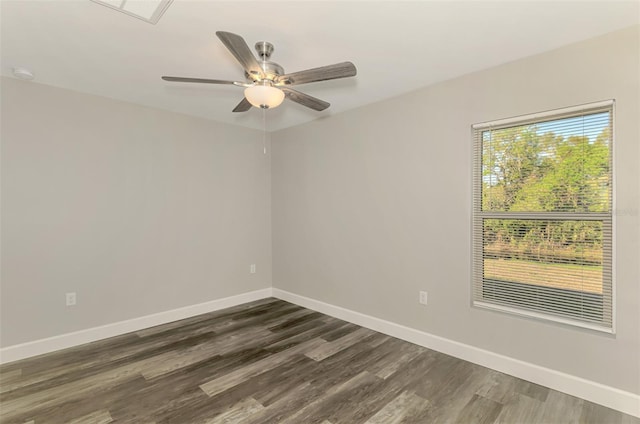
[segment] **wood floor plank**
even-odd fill
[[[362,391],[369,386],[375,385],[380,379],[367,371],[364,371],[343,383],[328,389],[321,397],[310,403],[286,419],[282,421],[282,424],[295,424],[299,423],[314,424],[318,424],[332,416],[337,416],[339,411],[353,406],[354,394]]]
[[[248,311],[265,311],[272,310],[277,307],[277,303],[268,298],[235,306],[221,310],[203,314],[169,323],[152,327],[134,332],[140,337],[145,337],[165,332],[169,330],[181,328],[191,324],[200,323],[207,320],[213,320],[218,319],[220,323],[230,321],[230,318],[234,318],[234,314],[242,313]],[[221,317],[225,319],[220,320]]]
[[[303,355],[299,355],[298,357],[272,370],[273,376],[264,375],[265,379],[252,379],[252,397],[266,407],[271,405],[280,399],[290,396],[298,396],[297,391],[301,384],[308,380],[309,377],[322,371],[318,363]]]
[[[33,405],[20,411],[11,419],[6,422],[21,422],[26,418],[33,419],[38,424],[42,423],[51,424],[64,424],[84,416],[88,416],[96,411],[105,410],[109,411],[113,418],[112,409],[113,405],[128,394],[137,392],[146,386],[145,380],[141,377],[137,377],[95,392],[99,395],[89,396],[70,396],[64,397],[58,402],[50,403],[39,405]],[[3,424],[5,421],[0,419]]]
[[[384,355],[380,350],[371,350],[366,340],[364,340],[320,362],[313,361],[317,366],[305,371],[301,384],[256,415],[245,424],[261,424],[278,423],[296,413],[302,408],[316,401],[325,395],[327,391],[353,378],[377,361]]]
[[[208,396],[201,391],[203,397],[193,400],[179,408],[173,408],[167,413],[158,416],[160,422],[164,423],[185,422],[204,422],[225,413],[230,405],[234,405],[249,397],[256,400],[256,395],[262,393],[279,382],[281,376],[290,376],[297,370],[304,369],[305,365],[316,365],[316,363],[302,355],[297,355],[290,360],[271,370],[251,378],[228,389],[212,397]]]
[[[16,387],[21,387],[19,386],[25,383],[21,383],[24,379],[22,375],[22,368],[18,368],[12,370],[0,373],[0,393],[2,393],[11,390]]]
[[[333,341],[349,334],[357,330],[361,327],[351,323],[343,322],[343,325],[329,332],[322,336],[323,339],[329,342]]]
[[[85,424],[89,423],[94,424],[108,424],[112,422],[112,418],[110,414],[107,410],[99,410],[83,416],[72,420],[67,423],[70,424]]]
[[[25,361],[25,372],[22,378],[7,386],[3,385],[2,392],[26,386],[32,386],[32,390],[42,390],[47,387],[62,384],[80,374],[85,376],[91,373],[97,373],[106,368],[112,368],[118,365],[138,360],[142,358],[157,355],[162,352],[176,350],[182,347],[198,344],[200,340],[206,339],[214,333],[199,331],[190,331],[190,326],[186,326],[183,331],[176,331],[171,334],[162,334],[161,338],[148,338],[142,343],[136,338],[117,336],[112,346],[101,341],[90,344],[91,349],[80,347],[65,350],[66,354],[64,361],[59,360],[60,353],[56,352],[49,368],[43,368],[39,362],[33,364],[31,358]],[[92,353],[88,355],[85,350]],[[209,329],[204,325],[203,329]]]
[[[602,423],[613,424],[621,424],[623,419],[623,413],[591,403],[585,403],[583,406],[581,416],[579,422],[586,424],[598,424]]]
[[[273,332],[278,332],[294,328],[305,324],[313,320],[317,319],[322,318],[322,314],[315,312],[311,312],[303,315],[294,319],[288,319],[287,321],[274,325],[269,326],[268,329]]]
[[[474,394],[466,405],[462,409],[458,415],[454,420],[454,422],[464,423],[485,424],[490,424],[495,422],[502,409],[503,405],[490,399]],[[514,421],[517,422],[530,422],[528,421]]]
[[[409,391],[404,391],[394,399],[388,403],[372,417],[366,421],[366,424],[399,424],[406,421],[429,408],[429,402]]]
[[[515,391],[521,394],[543,402],[546,400],[550,389],[543,386],[539,385],[523,380],[518,380]]]
[[[378,333],[374,332],[374,334],[378,337],[368,337],[367,340],[368,345],[372,348],[376,348],[387,341],[392,339],[392,337],[387,335],[380,335],[380,333]]]
[[[488,398],[500,403],[505,404],[509,402],[512,398],[517,396],[516,387],[519,381],[517,378],[492,370],[487,370],[488,379],[486,383],[478,388],[475,393],[486,398]]]
[[[345,394],[348,398],[341,402],[341,407],[332,411],[328,418],[337,424],[343,424],[362,423],[375,414],[383,407],[390,402],[401,393],[405,385],[398,380],[390,383],[374,374],[370,374],[377,378],[371,384]]]
[[[422,379],[414,380],[408,388],[413,388],[416,394],[431,402],[431,406],[423,418],[427,422],[445,422],[450,421],[455,422],[454,418],[472,399],[479,387],[487,383],[489,378],[485,368],[440,354],[435,354],[436,359],[433,366],[426,373]],[[447,364],[440,368],[441,361]]]
[[[134,364],[113,369],[91,377],[70,382],[57,387],[53,387],[40,391],[34,392],[24,396],[2,401],[2,407],[0,411],[0,419],[4,419],[9,418],[28,407],[28,405],[36,405],[40,407],[52,405],[56,403],[64,402],[74,398],[74,397],[91,396],[97,391],[126,380],[133,379],[140,376],[140,369],[138,364]]]
[[[543,409],[541,418],[541,422],[562,422],[568,424],[574,424],[580,422],[585,401],[581,399],[556,391],[551,391],[543,404]]]
[[[270,331],[273,328],[279,328],[279,326],[287,326],[286,324],[296,320],[301,319],[307,316],[312,315],[312,319],[318,317],[317,312],[302,308],[298,308],[290,307],[288,309],[284,309],[288,312],[285,314],[279,314],[264,322],[262,325],[269,327]]]
[[[206,424],[236,424],[241,422],[260,410],[265,408],[253,398],[247,398],[236,404],[226,412],[219,415],[214,418],[205,421]]]
[[[252,327],[246,327],[240,330],[232,337],[217,337],[214,335],[208,340],[196,345],[180,350],[175,350],[161,360],[155,361],[150,363],[141,370],[141,373],[145,378],[150,379],[201,361],[216,355],[224,355],[230,352],[242,350],[259,340],[263,340],[273,336],[267,329]]]
[[[404,342],[397,339],[392,339],[392,353],[385,358],[383,358],[368,370],[381,378],[385,379],[392,375],[403,366],[419,355],[424,349],[416,345]]]
[[[256,393],[256,390],[261,390],[261,381],[254,378],[246,381],[251,383],[253,390],[245,391],[243,387],[244,382],[234,387],[232,391],[225,391],[225,396],[217,396],[216,399],[210,400],[198,399],[189,394],[185,396],[179,396],[173,399],[168,409],[162,406],[156,415],[159,422],[166,422],[170,423],[186,419],[191,421],[203,415],[208,416],[212,413],[216,413],[221,408],[220,403],[223,403],[222,407],[226,407],[225,402],[234,402],[238,397],[245,397]],[[260,356],[256,356],[252,359],[248,357],[241,361],[238,361],[238,366],[231,364],[226,371],[222,370],[213,372],[208,365],[206,369],[198,368],[198,374],[211,375],[207,380],[211,380],[219,377],[241,368],[248,363],[262,359],[268,352],[260,349]],[[237,352],[221,357],[220,360],[225,361],[245,354],[242,352]],[[199,388],[197,389],[205,398],[210,399]],[[305,357],[300,357],[310,363],[316,363]],[[162,377],[162,379],[169,381],[171,376]],[[177,374],[175,378],[182,379],[182,374]],[[281,368],[277,368],[272,371],[281,372]],[[185,368],[185,373],[191,373],[191,370]],[[198,385],[205,382],[206,380],[198,381]],[[279,383],[278,388],[282,389],[282,385]],[[277,390],[272,389],[271,392],[275,393]],[[303,367],[296,365],[303,371]],[[211,411],[202,411],[207,408]],[[256,345],[256,347],[266,347],[264,346]],[[290,365],[289,361],[284,365]],[[268,372],[262,375],[268,375]],[[282,336],[281,332],[278,337]]]
[[[141,417],[158,422],[181,422],[176,417],[183,416],[185,422],[192,422],[191,417],[201,417],[210,418],[226,410],[240,399],[236,399],[212,409],[210,399],[198,386],[216,375],[223,375],[231,371],[242,368],[243,364],[254,359],[261,359],[268,356],[267,352],[259,351],[246,352],[242,357],[215,357],[159,377],[150,381],[145,379],[147,386],[131,394],[128,398],[120,399],[113,403],[111,410],[114,418],[119,423],[129,423],[133,424],[139,422]]]
[[[494,421],[497,424],[521,423],[534,422],[545,422],[542,417],[544,410],[544,403],[538,400],[515,392],[509,399],[508,402],[504,403],[499,414]],[[566,420],[566,414],[570,411],[566,411],[564,419]],[[557,420],[548,420],[547,422],[553,422]]]
[[[319,337],[325,340],[322,335],[343,324],[337,320],[328,322],[316,320],[309,322],[303,326],[296,327],[294,331],[278,333],[278,339],[264,348],[272,353],[276,353],[282,350],[285,350],[300,343]]]
[[[107,347],[110,349],[116,349],[121,345],[129,346],[137,341],[138,337],[131,333],[123,335],[117,336],[107,339],[96,341],[86,345],[77,346],[25,359],[11,363],[3,364],[0,368],[4,372],[12,370],[16,368],[22,368],[24,376],[64,366],[71,367],[85,360],[93,361],[96,353],[101,351],[101,348]],[[92,349],[86,349],[87,345],[91,345]]]
[[[593,423],[640,424],[637,418],[418,346],[276,299],[264,299],[96,342],[0,366],[0,424],[67,424],[71,423],[166,424],[200,424],[223,423],[261,424],[290,423],[302,424],[499,423]]]
[[[261,374],[281,364],[297,354],[303,354],[327,343],[326,341],[317,338],[280,352],[274,354],[257,362],[250,364],[243,368],[231,373],[203,384],[199,386],[207,395],[214,396],[219,393],[232,387],[235,385],[244,381],[251,377]]]
[[[183,407],[187,408],[192,405],[196,405],[206,401],[208,397],[200,390],[195,389],[191,386],[183,389],[179,393],[168,388],[163,389],[157,385],[150,389],[145,390],[143,395],[134,394],[128,402],[121,399],[110,405],[110,411],[116,423],[123,424],[135,424],[141,422],[151,422],[162,423],[164,417],[171,414],[176,408]],[[217,411],[212,411],[208,416],[214,416]],[[168,394],[175,396],[168,399]]]
[[[351,333],[346,335],[331,342],[326,342],[314,349],[306,353],[306,356],[317,361],[321,361],[332,355],[365,338],[371,336],[374,332],[371,330],[365,328],[361,328]]]
[[[34,380],[32,375],[26,375],[24,381],[29,384],[18,384],[10,391],[0,393],[0,401],[4,402],[19,397],[23,397],[32,393],[43,393],[46,389],[61,387],[68,383],[76,383],[80,380],[89,380],[106,372],[111,372],[116,369],[126,369],[133,368],[135,372],[139,372],[166,358],[173,356],[177,350],[193,346],[210,339],[212,334],[205,333],[193,337],[159,346],[122,357],[118,355],[111,361],[104,361],[88,366],[84,362],[77,367],[69,366],[64,373],[56,372],[43,381],[40,377]]]

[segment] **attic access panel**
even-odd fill
[[[124,13],[152,24],[156,24],[173,1],[174,0],[90,0],[96,3]]]

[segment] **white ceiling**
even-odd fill
[[[345,1],[197,1],[175,0],[157,24],[152,25],[87,0],[1,0],[1,73],[10,77],[12,67],[21,66],[35,72],[36,82],[104,96],[251,128],[263,128],[262,112],[254,108],[245,113],[231,113],[232,108],[242,99],[242,89],[236,86],[169,83],[159,79],[163,75],[235,80],[243,80],[243,70],[215,36],[215,31],[222,30],[241,34],[252,48],[256,41],[269,41],[276,46],[271,59],[291,72],[349,60],[358,68],[358,77],[297,86],[299,90],[330,102],[332,107],[323,112],[316,112],[288,101],[278,108],[266,112],[267,130],[275,130],[299,124],[391,97],[451,78],[640,23],[639,1],[419,1],[413,2]]]

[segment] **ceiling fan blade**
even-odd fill
[[[169,76],[162,76],[162,79],[166,81],[179,82],[197,83],[220,84],[225,84],[242,86],[246,86],[246,83],[232,81],[222,80],[205,79],[195,78],[177,77]]]
[[[279,87],[285,94],[286,98],[302,105],[308,107],[317,111],[321,111],[327,109],[330,105],[330,103],[324,101],[309,95],[287,87]]]
[[[278,85],[297,85],[320,81],[356,76],[357,70],[354,64],[350,62],[343,62],[341,63],[315,68],[283,75],[278,77],[276,81]]]
[[[245,98],[243,98],[241,102],[233,109],[233,112],[245,112],[251,109],[252,106],[250,102]]]
[[[217,31],[216,34],[218,37],[250,76],[254,79],[260,79],[265,77],[264,72],[258,61],[242,37],[236,34],[222,31]]]

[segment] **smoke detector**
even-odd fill
[[[34,78],[34,74],[29,70],[25,68],[18,67],[14,67],[12,70],[14,76],[17,78],[24,80],[33,80]]]

